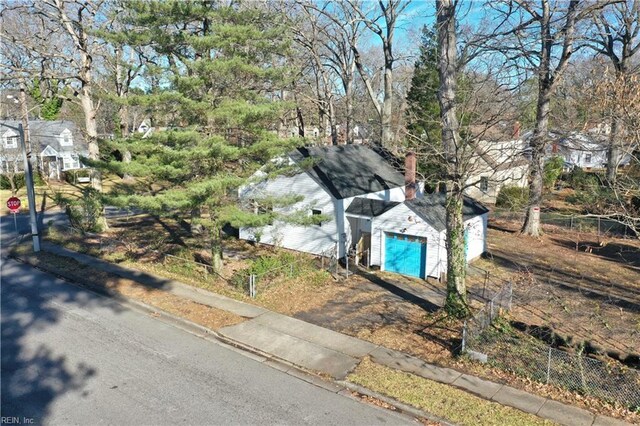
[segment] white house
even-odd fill
[[[342,145],[336,146],[300,148],[289,154],[289,161],[301,165],[301,171],[293,176],[281,176],[249,184],[239,190],[240,202],[276,194],[280,196],[290,194],[304,196],[303,200],[282,210],[306,211],[308,215],[324,215],[331,218],[319,225],[299,226],[281,222],[259,228],[240,228],[240,238],[316,254],[335,249],[341,259],[350,250],[357,248],[364,263],[379,266],[383,270],[424,278],[429,276],[438,277],[446,270],[446,250],[444,242],[444,196],[440,194],[424,195],[415,181],[415,154],[408,154],[404,175],[393,167],[383,153],[362,145]],[[468,260],[478,257],[485,251],[487,209],[470,199],[465,199],[464,209]]]
[[[45,178],[54,179],[61,179],[61,172],[83,168],[80,162],[80,156],[88,156],[88,146],[81,133],[72,121],[59,121],[29,120],[29,131],[31,148],[37,159],[37,166]],[[18,127],[19,121],[5,121],[0,123],[0,134],[2,138],[2,148],[0,152],[0,172],[5,172],[17,170],[22,170],[21,148],[19,144],[17,132],[2,124],[6,124],[12,127]]]
[[[504,186],[526,187],[528,183],[529,160],[525,156],[527,143],[519,137],[512,140],[504,141],[490,141],[480,140],[474,147],[474,155],[469,164],[470,176],[466,183],[470,186],[465,190],[465,194],[475,199],[483,202],[494,203],[500,190]]]

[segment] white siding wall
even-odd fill
[[[607,161],[607,155],[606,151],[595,149],[591,151],[586,151],[572,150],[564,156],[566,161],[570,162],[581,168],[605,168]],[[589,162],[585,161],[590,154],[591,158]]]
[[[400,204],[394,208],[375,218],[373,221],[371,265],[378,265],[384,270],[385,255],[384,251],[385,237],[384,233],[387,232],[399,233],[406,228],[404,234],[427,238],[426,271],[427,276],[438,276],[437,267],[441,253],[440,246],[440,237],[438,232],[418,216],[404,204]],[[410,222],[408,219],[410,215],[414,219]]]
[[[375,199],[379,200],[401,202],[405,200],[404,186],[398,187],[358,196],[359,198]],[[338,226],[340,229],[344,229],[345,239],[344,244],[340,244],[339,249],[339,258],[345,255],[345,247],[350,247],[354,242],[352,241],[353,233],[349,222],[345,217],[343,222],[340,222],[340,216],[336,214],[338,221]],[[336,212],[342,211],[344,213],[356,197],[350,197],[343,200],[335,200],[343,205],[336,205]],[[340,228],[341,223],[344,223],[344,228]],[[374,238],[372,232],[372,239]]]
[[[475,175],[468,179],[467,183],[479,181],[481,177],[488,177],[488,190],[482,191],[479,183],[474,186],[469,187],[465,190],[465,194],[477,200],[484,202],[494,203],[499,192],[503,186],[508,186],[527,187],[528,165],[523,165],[503,170],[494,171],[487,165],[486,169],[481,171]]]
[[[482,255],[486,250],[486,240],[487,218],[488,213],[484,214],[465,221],[465,227],[468,231],[468,238],[467,261],[468,262]]]
[[[469,236],[468,237],[467,262],[468,263],[482,255],[486,250],[486,243],[487,227],[488,213],[472,218],[464,222],[465,229],[468,229]],[[446,231],[441,231],[441,254],[440,273],[446,273],[447,264],[446,253]]]
[[[331,196],[326,192],[312,179],[305,172],[291,177],[280,176],[280,177],[241,188],[239,193],[240,199],[253,198],[259,198],[271,194],[282,196],[289,194],[300,194],[305,195],[305,199],[285,209],[289,211],[306,210],[311,215],[311,209],[320,209],[324,215],[332,217],[333,219],[320,225],[298,226],[277,222],[270,226],[266,226],[260,229],[252,228],[240,228],[240,238],[247,240],[256,240],[256,234],[259,233],[261,243],[276,245],[295,250],[318,254],[336,244],[338,240],[338,224],[336,220],[334,203]]]

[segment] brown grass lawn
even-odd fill
[[[589,342],[607,351],[614,351],[623,355],[640,352],[640,240],[605,238],[599,243],[596,235],[572,233],[558,227],[547,227],[545,235],[538,239],[519,236],[513,233],[518,224],[498,221],[495,229],[490,229],[488,243],[491,256],[487,259],[480,260],[477,264],[498,276],[515,278],[513,317],[529,325],[548,327],[565,339],[571,339],[573,343]]]

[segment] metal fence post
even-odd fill
[[[461,353],[464,353],[466,349],[467,328],[467,322],[465,319],[463,326],[462,334]]]
[[[549,384],[550,380],[550,375],[551,361],[552,347],[549,347],[548,357],[547,368],[547,375],[546,384]]]
[[[494,301],[493,298],[490,302],[490,316],[489,318],[491,323],[493,321],[494,315]]]
[[[290,266],[290,277],[293,277],[294,267],[293,262]]]
[[[249,294],[251,298],[255,298],[256,296],[256,278],[255,274],[250,274],[249,279]]]

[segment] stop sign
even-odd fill
[[[16,213],[20,210],[21,203],[20,199],[16,197],[10,197],[7,201],[6,205],[12,213]]]

